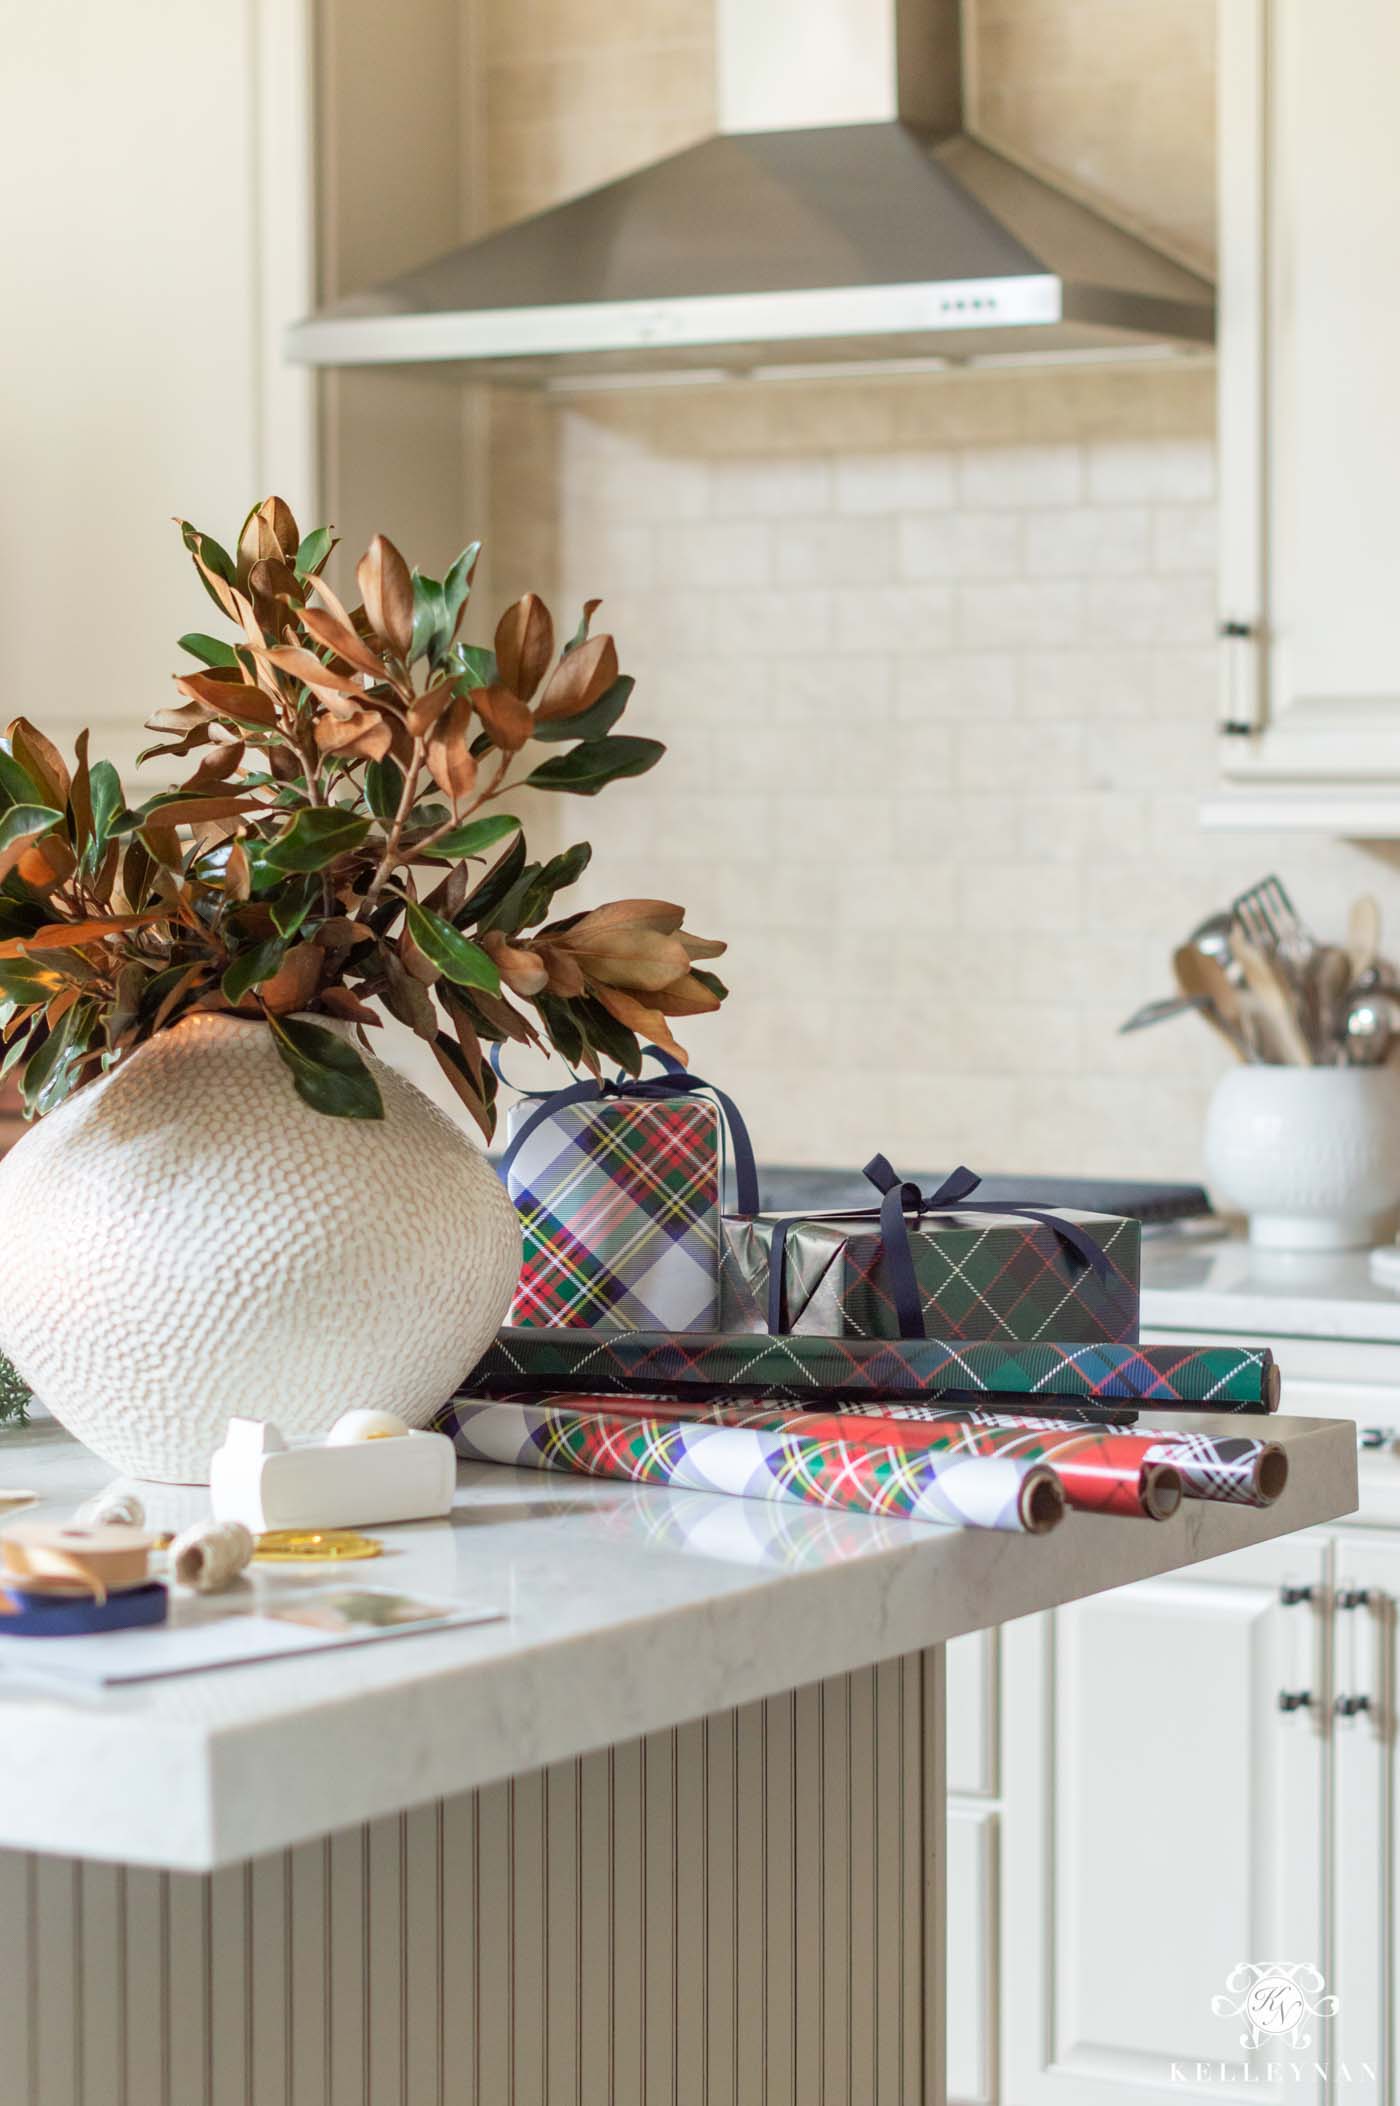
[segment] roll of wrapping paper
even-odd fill
[[[1275,1503],[1287,1485],[1289,1474],[1288,1456],[1280,1444],[1246,1436],[1208,1434],[1189,1430],[1150,1429],[1135,1427],[1133,1437],[1147,1444],[1147,1460],[1168,1461],[1179,1471],[1185,1496],[1263,1508]],[[885,1404],[841,1406],[842,1418],[881,1421],[898,1426],[935,1420],[941,1415],[937,1407]],[[1073,1431],[1077,1422],[998,1413],[976,1413],[980,1422],[994,1426]]]
[[[1066,1503],[1061,1485],[1047,1465],[1023,1458],[929,1453],[866,1440],[853,1441],[610,1412],[605,1405],[583,1410],[572,1400],[529,1403],[454,1403],[442,1422],[466,1459],[858,1511],[972,1527],[1041,1534],[1059,1523]]]
[[[987,1399],[1014,1399],[1022,1411],[1058,1401],[1261,1413],[1278,1409],[1280,1374],[1268,1348],[1219,1345],[1007,1344],[731,1334],[678,1334],[560,1329],[503,1329],[457,1392],[463,1399],[573,1390],[593,1394],[684,1394],[703,1397],[755,1395],[797,1404],[939,1397],[986,1405]]]
[[[929,1454],[1019,1457],[1048,1464],[1060,1480],[1068,1505],[1075,1510],[1167,1519],[1178,1510],[1183,1493],[1182,1480],[1168,1457],[1149,1454],[1147,1445],[1131,1432],[1032,1422],[1032,1426],[989,1423],[987,1415],[973,1413],[916,1421],[855,1413],[821,1413],[759,1403],[635,1402],[573,1399],[575,1409],[595,1408],[638,1417],[646,1415],[692,1425],[717,1424],[767,1432],[788,1432],[803,1439],[836,1439]]]

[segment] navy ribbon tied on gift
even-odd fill
[[[660,1075],[633,1077],[622,1070],[612,1079],[587,1078],[554,1091],[522,1092],[523,1097],[540,1100],[534,1112],[521,1125],[496,1163],[503,1183],[523,1144],[542,1123],[569,1105],[612,1099],[661,1101],[680,1095],[708,1094],[720,1109],[730,1139],[735,1181],[736,1211],[745,1216],[759,1213],[759,1187],[755,1157],[747,1127],[736,1104],[727,1094],[703,1078],[689,1073],[675,1058],[654,1045],[646,1045],[642,1053],[658,1061],[665,1071]],[[493,1050],[493,1064],[500,1075]]]
[[[788,1233],[804,1219],[879,1223],[892,1300],[903,1339],[925,1338],[922,1302],[910,1236],[910,1215],[917,1227],[929,1215],[947,1216],[965,1212],[1001,1214],[1033,1220],[1051,1229],[1060,1242],[1103,1281],[1109,1276],[1110,1262],[1105,1251],[1084,1228],[1045,1208],[1013,1201],[995,1201],[973,1197],[981,1179],[964,1165],[952,1171],[934,1193],[923,1196],[914,1182],[901,1179],[884,1154],[877,1154],[865,1165],[862,1173],[882,1195],[879,1206],[791,1218],[775,1225],[770,1252],[767,1328],[776,1335],[786,1329],[785,1286],[785,1249]]]

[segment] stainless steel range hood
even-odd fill
[[[1215,328],[1211,285],[1024,170],[963,130],[957,0],[718,0],[720,133],[716,137],[461,249],[294,326],[287,346],[294,360],[322,365],[446,363],[485,377],[538,381],[681,369],[749,370],[812,363],[972,359],[1209,344]]]

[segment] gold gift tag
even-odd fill
[[[378,1540],[350,1530],[311,1530],[285,1529],[266,1532],[258,1537],[253,1556],[253,1562],[309,1562],[363,1560],[382,1554],[382,1545]]]

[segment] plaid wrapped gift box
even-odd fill
[[[657,1077],[581,1083],[511,1108],[499,1171],[522,1217],[523,1260],[508,1320],[515,1326],[569,1326],[713,1331],[719,1316],[718,1258],[724,1119],[732,1134],[739,1203],[757,1205],[756,1173],[742,1119],[728,1098],[667,1060],[668,1073]]]
[[[1140,1222],[1070,1209],[1019,1208],[1009,1202],[977,1202],[975,1175],[960,1169],[927,1199],[899,1181],[881,1156],[866,1169],[884,1195],[881,1207],[828,1216],[726,1217],[721,1230],[721,1327],[728,1332],[771,1330],[821,1336],[922,1337],[983,1342],[1133,1343],[1139,1334]],[[775,1245],[781,1252],[782,1278],[775,1282],[771,1266]]]

